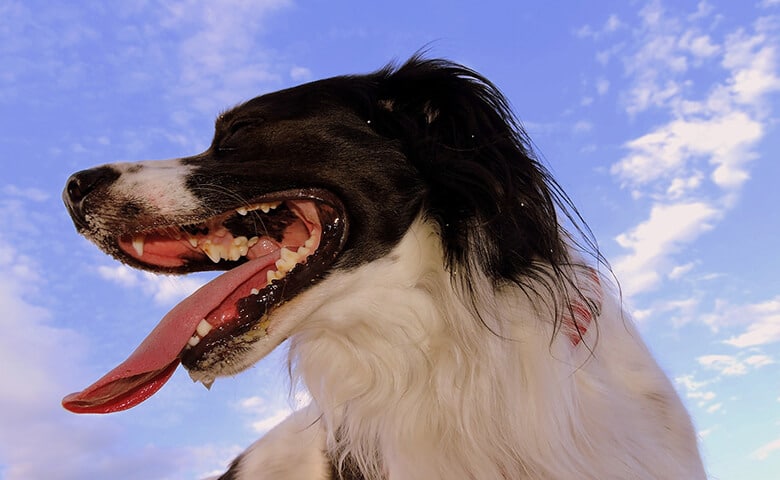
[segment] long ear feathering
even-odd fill
[[[572,269],[587,255],[606,265],[589,230],[569,198],[534,154],[530,140],[511,110],[507,100],[489,80],[469,68],[443,60],[425,59],[416,55],[401,66],[389,66],[362,79],[367,82],[361,92],[350,92],[361,99],[359,110],[377,133],[400,142],[403,152],[421,173],[428,186],[424,208],[429,217],[438,224],[449,270],[467,278],[478,268],[497,285],[508,281],[530,290],[544,289],[538,295],[554,299],[554,330],[558,331],[562,314],[561,305],[569,305],[570,291],[581,297]],[[575,231],[569,233],[561,225],[559,218],[565,218]]]

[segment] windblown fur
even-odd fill
[[[270,315],[280,325],[271,341],[256,342],[230,367],[187,366],[202,375],[225,375],[252,364],[287,337],[291,375],[311,393],[312,404],[288,418],[236,459],[221,480],[294,479],[430,480],[435,479],[705,479],[692,424],[670,381],[652,358],[621,304],[609,271],[571,203],[533,153],[527,138],[498,89],[473,70],[449,62],[415,57],[406,63],[367,75],[338,77],[259,97],[224,114],[209,151],[180,161],[186,202],[212,206],[214,190],[247,199],[266,192],[265,177],[283,189],[317,187],[333,192],[345,205],[351,226],[343,250],[326,271]],[[165,217],[196,209],[165,197],[164,206],[145,206],[139,210],[165,209]],[[135,171],[113,169],[109,183],[125,186]],[[230,118],[261,116],[263,121],[231,130]],[[143,206],[143,182],[135,182],[136,202]],[[83,201],[85,191],[71,197]],[[575,225],[568,233],[562,224]]]

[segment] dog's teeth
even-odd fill
[[[248,211],[247,208],[241,207],[239,208],[237,208],[236,211],[239,215],[243,216],[247,215]]]
[[[254,236],[247,241],[247,247],[251,248],[253,246],[259,242],[259,238],[256,236]]]
[[[240,247],[232,246],[228,249],[227,255],[227,259],[233,261],[239,260],[238,259],[242,256]]]
[[[198,240],[196,238],[192,237],[191,236],[188,240],[189,244],[194,248],[197,248],[198,244]]]
[[[281,258],[275,262],[277,270],[283,273],[289,272],[296,264],[298,259],[298,255],[294,252],[285,248],[281,248]]]
[[[296,253],[297,253],[299,257],[305,257],[310,253],[310,249],[304,246],[302,246],[298,248]]]
[[[132,244],[133,248],[138,255],[139,256],[143,256],[144,250],[145,235],[135,235],[132,240]]]
[[[267,284],[270,284],[275,278],[276,280],[276,272],[272,270],[269,270],[267,273]]]
[[[264,213],[269,213],[271,209],[272,210],[277,208],[281,203],[282,202],[269,202],[265,203],[258,204],[258,208]]]
[[[311,250],[317,240],[314,237],[314,235],[312,235],[305,241],[304,246],[305,247]]]
[[[194,335],[189,339],[188,344],[189,345],[192,347],[196,346],[200,341],[200,337],[198,335]]]
[[[287,263],[295,264],[298,260],[298,256],[297,253],[290,250],[286,248],[282,248],[280,252],[281,256],[281,258]]]
[[[257,288],[253,288],[251,291],[252,296],[253,295],[257,295],[259,294],[259,290]]]
[[[206,336],[212,329],[213,327],[207,320],[203,319],[202,319],[199,324],[198,324],[196,329],[197,335],[201,337],[201,338]]]
[[[221,249],[218,245],[213,244],[207,240],[202,247],[201,247],[203,251],[208,257],[212,262],[217,263],[220,261],[221,257],[220,253]]]

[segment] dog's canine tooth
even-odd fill
[[[141,234],[134,236],[132,240],[132,245],[135,251],[139,256],[143,256],[144,250],[145,235]]]
[[[197,239],[193,237],[189,237],[188,240],[189,244],[194,248],[197,248],[198,244],[198,240]]]
[[[247,208],[243,207],[241,207],[236,209],[236,213],[237,213],[242,216],[243,216],[247,215],[248,211]]]
[[[218,263],[221,259],[221,252],[222,248],[218,245],[213,244],[210,240],[207,240],[201,248],[202,250],[208,257],[213,263]]]

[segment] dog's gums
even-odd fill
[[[210,282],[172,309],[128,359],[84,391],[67,396],[62,403],[69,410],[82,413],[105,413],[130,408],[154,394],[169,379],[179,362],[189,369],[191,377],[209,387],[215,378],[206,372],[212,365],[231,362],[231,357],[248,345],[266,336],[272,323],[271,312],[311,284],[335,261],[345,241],[347,231],[346,216],[339,200],[327,192],[311,190],[275,192],[273,201],[263,200],[236,207],[198,222],[184,225],[166,225],[120,235],[116,242],[120,256],[125,262],[140,265],[147,270],[183,273],[201,270],[223,269],[228,271]]]

